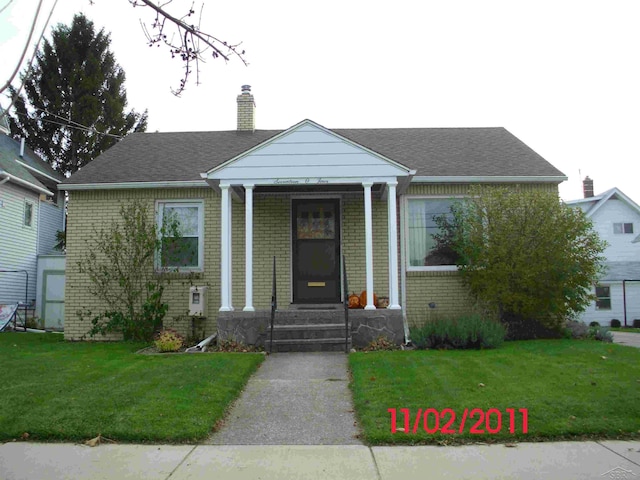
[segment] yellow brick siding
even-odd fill
[[[169,303],[169,311],[165,319],[171,325],[173,317],[183,316],[188,311],[188,293],[190,284],[209,285],[207,303],[208,331],[213,331],[219,300],[220,281],[219,258],[219,237],[220,199],[210,187],[199,189],[146,189],[99,191],[71,191],[68,208],[67,249],[67,263],[65,297],[65,339],[76,340],[88,337],[87,333],[91,326],[88,320],[82,321],[77,314],[78,310],[89,309],[95,314],[106,309],[96,298],[88,293],[89,279],[78,271],[78,264],[87,248],[86,241],[93,238],[94,229],[107,228],[114,221],[119,220],[120,204],[140,199],[149,209],[149,213],[153,215],[156,200],[191,199],[204,201],[204,272],[194,274],[193,281],[184,275],[175,275],[165,289],[163,298]],[[110,340],[119,339],[115,334],[102,339]],[[191,332],[182,331],[185,335]]]
[[[191,320],[183,318],[188,308],[188,292],[191,285],[208,285],[205,330],[207,335],[215,331],[220,299],[220,196],[211,188],[186,189],[141,189],[98,191],[71,191],[68,210],[65,338],[73,340],[85,338],[91,325],[88,321],[81,322],[76,312],[85,307],[97,313],[105,308],[87,292],[88,278],[79,273],[77,265],[86,247],[85,241],[92,238],[94,226],[99,229],[118,219],[120,203],[140,199],[153,211],[157,200],[198,199],[204,201],[204,271],[191,279],[183,275],[175,276],[165,290],[164,298],[170,306],[164,323],[186,335],[191,335]],[[270,308],[273,256],[277,256],[277,279],[279,308],[286,308],[291,300],[291,195],[254,194],[253,305],[257,310]],[[472,303],[456,272],[406,272],[406,310],[409,323],[420,323],[430,315],[454,316],[468,312],[472,307]],[[346,258],[349,290],[358,294],[366,288],[364,203],[362,193],[341,194],[342,224],[342,251]],[[374,198],[372,202],[373,238],[374,292],[380,296],[388,296],[388,268],[387,201]],[[232,201],[232,304],[236,311],[245,307],[245,203]],[[406,193],[410,195],[465,195],[468,191],[468,184],[411,184]],[[522,184],[516,188],[557,191],[557,184]],[[429,309],[428,303],[436,303],[436,309]]]

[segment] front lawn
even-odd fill
[[[593,341],[555,340],[508,342],[498,349],[488,350],[409,351],[354,353],[349,358],[353,377],[352,386],[355,407],[365,442],[372,444],[410,444],[526,441],[595,438],[640,438],[640,349]],[[435,431],[435,413],[451,408],[439,418],[439,433],[425,433],[424,412],[428,409],[436,409],[429,412],[426,428]],[[471,419],[472,409],[481,409],[484,413],[493,408],[488,428],[496,433],[487,434],[486,416],[477,411]],[[469,434],[470,430],[482,416],[486,418],[475,430],[485,430],[485,434]],[[396,433],[391,433],[391,414],[388,409],[396,409]],[[527,433],[523,433],[523,415],[520,409],[527,409]],[[457,417],[448,427],[452,434],[440,433],[453,416]],[[405,425],[405,413],[399,409],[408,409],[409,423]],[[466,408],[467,418],[460,434],[460,428]],[[509,433],[512,416],[514,433]],[[498,429],[498,416],[503,424]],[[408,432],[401,431],[408,426]]]
[[[612,331],[621,332],[636,333],[640,333],[640,328],[626,327],[610,327],[609,329]]]
[[[63,341],[62,335],[50,334],[1,333],[0,338],[0,359],[2,367],[0,390],[0,441],[19,439],[26,433],[30,440],[85,440],[101,435],[113,440],[136,442],[193,442],[207,437],[264,358],[262,354],[134,355],[144,345],[128,343],[69,343]]]

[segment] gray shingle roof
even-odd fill
[[[561,172],[504,128],[415,128],[411,129],[335,129],[334,132],[408,167],[417,170],[416,176],[565,176]],[[282,132],[278,130],[257,130],[253,133],[232,131],[155,133],[135,133],[128,136],[63,183],[71,184],[176,181],[201,180],[199,175]]]
[[[640,280],[640,261],[636,262],[607,262],[606,265],[607,269],[601,281],[611,281],[634,280]]]
[[[39,188],[52,188],[51,181],[43,177],[38,175],[38,172],[61,181],[64,181],[64,176],[53,169],[48,163],[44,161],[29,148],[25,147],[24,155],[20,158],[20,142],[3,133],[0,133],[0,169]],[[35,170],[35,172],[25,167],[16,161],[16,159]]]

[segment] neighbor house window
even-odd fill
[[[614,234],[633,234],[634,232],[633,227],[633,223],[615,223],[613,224],[614,230]]]
[[[203,202],[162,201],[157,203],[158,211],[158,226],[176,224],[177,228],[169,231],[162,241],[161,252],[159,256],[159,267],[191,271],[203,269],[203,251],[204,245],[203,230]]]
[[[595,287],[596,295],[596,310],[611,310],[611,303],[610,286],[605,286],[599,285]]]
[[[434,218],[444,215],[450,215],[450,209],[456,198],[408,198],[408,219],[407,223],[408,237],[408,256],[409,268],[448,266],[455,265],[455,259],[452,252],[436,248],[436,241],[434,235],[441,231]]]
[[[25,201],[24,206],[24,226],[29,227],[33,226],[32,225],[33,217],[33,203],[29,202],[30,201]]]

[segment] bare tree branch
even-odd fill
[[[177,89],[171,89],[174,95],[179,96],[185,89],[190,76],[195,68],[196,78],[196,84],[199,84],[199,63],[204,60],[203,54],[209,52],[213,59],[221,58],[228,62],[232,56],[238,57],[244,64],[248,65],[244,57],[245,51],[239,49],[240,44],[231,44],[201,30],[200,25],[202,14],[202,6],[198,24],[189,24],[186,20],[195,14],[193,4],[187,13],[180,18],[169,13],[165,7],[170,4],[171,0],[161,3],[156,3],[150,0],[128,0],[132,6],[147,6],[155,11],[156,17],[149,29],[146,24],[142,23],[142,27],[150,46],[164,44],[169,47],[173,59],[179,57],[184,63],[184,74]],[[168,36],[165,32],[168,27],[167,21],[175,26],[177,35]]]

